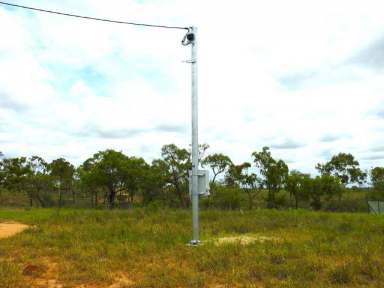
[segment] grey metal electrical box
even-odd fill
[[[199,195],[204,196],[208,196],[210,195],[209,176],[209,171],[207,170],[198,170],[198,191]],[[189,194],[191,197],[192,193],[192,171],[189,171]]]

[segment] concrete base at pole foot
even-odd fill
[[[203,243],[199,240],[192,240],[186,245],[191,246],[198,246],[202,244]]]

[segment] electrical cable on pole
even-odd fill
[[[118,24],[122,24],[154,28],[177,29],[188,30],[182,41],[182,45],[186,46],[191,45],[191,60],[186,62],[191,63],[191,86],[192,94],[191,92],[192,128],[192,144],[192,168],[190,182],[191,180],[192,216],[192,239],[189,244],[193,246],[200,244],[199,235],[199,195],[200,191],[198,191],[199,175],[199,156],[198,133],[198,111],[197,68],[197,27],[190,27],[172,26],[148,24],[144,23],[130,22],[93,17],[79,15],[61,12],[26,6],[0,1],[0,5],[4,5],[19,8],[35,11],[53,14],[90,20],[106,22]]]
[[[49,10],[38,8],[26,6],[16,4],[0,1],[0,4],[12,7],[25,9],[35,11],[53,14],[64,16],[79,18],[89,20],[99,21],[113,23],[118,24],[122,24],[148,27],[157,28],[176,29],[189,30],[189,28],[187,27],[174,26],[160,25],[142,23],[132,22],[128,22],[124,21],[101,18],[86,16],[79,15],[61,12],[57,11]]]

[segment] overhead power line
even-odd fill
[[[148,24],[144,23],[130,22],[115,20],[103,18],[92,17],[79,15],[67,13],[56,11],[48,10],[44,9],[25,6],[6,2],[0,1],[0,4],[9,6],[19,8],[36,11],[41,12],[49,13],[58,15],[79,18],[89,20],[99,21],[113,23],[118,24],[122,24],[148,27],[157,28],[176,29],[189,30],[189,28],[187,27],[174,26],[160,25]]]

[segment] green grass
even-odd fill
[[[153,211],[138,209],[128,211],[35,209],[31,210],[16,210],[2,209],[0,213],[0,221],[18,220],[35,226],[31,229],[12,238],[0,240],[0,287],[24,287],[27,282],[34,283],[34,278],[54,277],[66,287],[75,287],[81,284],[91,285],[96,284],[106,288],[122,275],[131,281],[125,287],[329,287],[382,287],[384,282],[384,217],[361,214],[341,214],[320,212],[257,210],[249,212],[208,210],[201,213],[201,231],[204,245],[197,247],[189,247],[185,244],[190,240],[190,212],[181,210],[163,210]],[[215,245],[210,239],[243,234],[279,237],[279,242],[256,242],[246,246],[238,244]],[[34,275],[23,275],[23,270],[31,265],[39,268]],[[58,265],[54,272],[50,271],[53,264]]]

